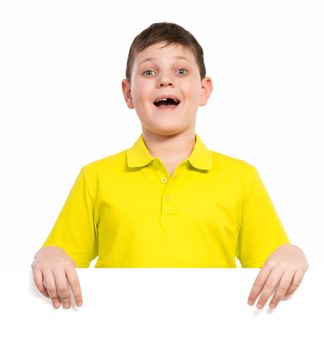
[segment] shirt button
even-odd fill
[[[173,198],[172,197],[168,195],[164,198],[169,201]]]
[[[167,178],[162,178],[161,181],[163,184],[167,183]]]

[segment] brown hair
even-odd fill
[[[182,27],[174,23],[164,22],[159,23],[154,23],[148,27],[135,37],[130,47],[127,60],[126,73],[126,78],[130,83],[131,79],[131,74],[134,62],[135,56],[148,47],[159,42],[166,42],[166,46],[170,44],[179,44],[191,50],[194,55],[200,71],[201,80],[206,77],[206,70],[204,62],[204,55],[202,47],[191,33]]]

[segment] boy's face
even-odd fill
[[[151,46],[136,55],[133,66],[131,79],[131,83],[124,79],[122,83],[123,92],[125,100],[129,108],[135,108],[137,114],[141,122],[143,130],[152,133],[160,135],[171,135],[179,133],[188,129],[194,130],[195,126],[196,113],[199,106],[205,105],[212,91],[212,83],[210,78],[206,77],[201,81],[199,68],[195,60],[194,54],[188,49],[180,45],[171,44],[165,47],[165,43],[161,42]],[[163,98],[168,100],[160,102]]]

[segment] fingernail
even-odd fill
[[[261,304],[257,304],[257,307],[258,309],[262,309],[263,305]]]
[[[77,306],[82,306],[82,302],[77,302]]]
[[[249,305],[253,305],[253,301],[250,299],[248,299],[248,303]]]
[[[64,306],[64,308],[69,308],[70,304],[69,303],[65,303]]]

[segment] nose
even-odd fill
[[[173,86],[173,82],[169,81],[168,82],[164,81],[162,82],[160,82],[159,85],[160,87],[169,86]]]
[[[169,76],[165,75],[166,76],[161,77],[158,82],[158,86],[161,87],[170,86],[174,86],[174,82],[173,81]]]

